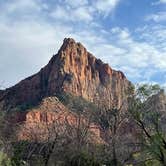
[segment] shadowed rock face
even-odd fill
[[[146,101],[145,110],[149,111],[148,112],[154,113],[158,112],[157,113],[159,116],[159,124],[165,134],[166,132],[166,93],[165,95],[164,91],[161,90],[159,93],[152,96]]]
[[[164,92],[164,91],[161,90],[158,94],[151,96],[146,103],[147,107],[147,109],[151,111],[155,111],[163,114],[161,115],[164,115],[164,113],[166,117],[166,97],[166,96]]]
[[[35,104],[40,101],[45,97],[53,96],[60,92],[65,92],[70,93],[77,96],[80,96],[92,102],[97,103],[109,105],[110,102],[119,107],[126,98],[125,92],[131,84],[126,78],[122,72],[111,69],[108,64],[104,64],[101,60],[97,59],[90,53],[86,49],[82,44],[76,42],[70,38],[64,39],[63,44],[57,54],[53,56],[49,63],[36,74],[22,81],[16,85],[0,93],[0,104],[2,109],[10,105],[13,107],[24,104]]]

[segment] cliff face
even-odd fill
[[[119,107],[126,99],[125,93],[131,84],[126,78],[122,72],[111,69],[108,64],[104,64],[101,60],[97,59],[90,53],[86,49],[82,44],[76,42],[72,39],[69,38],[64,40],[63,44],[57,54],[53,56],[49,63],[36,74],[22,81],[16,85],[6,90],[0,94],[0,104],[2,108],[9,105],[13,107],[24,104],[34,104],[41,100],[45,97],[55,95],[60,92],[65,92],[70,93],[77,96],[80,96],[86,99],[95,103],[110,105],[115,105]]]
[[[74,113],[69,110],[55,97],[46,97],[48,98],[44,98],[40,104],[32,109],[28,110],[25,120],[23,124],[21,124],[18,134],[18,138],[20,139],[27,140],[32,140],[30,141],[36,140],[41,141],[48,140],[48,138],[54,134],[71,134],[70,132],[74,131],[75,132],[79,130],[86,130],[90,133],[92,137],[88,138],[93,142],[100,143],[104,142],[102,141],[100,127],[84,117],[84,116]]]
[[[108,65],[109,64],[104,64],[101,60],[97,59],[84,48],[80,43],[76,43],[75,41],[70,39],[66,39],[61,49],[60,53],[59,53],[61,58],[64,59],[63,74],[64,72],[64,81],[62,87],[64,91],[69,92],[75,95],[80,96],[81,96],[89,101],[95,102],[97,103],[100,101],[101,104],[107,104],[107,105],[112,102],[117,106],[120,106],[125,98],[125,92],[130,85],[129,81],[126,78],[122,72],[111,69]]]
[[[159,116],[159,125],[163,131],[163,133],[166,133],[166,93],[165,95],[164,91],[160,91],[159,93],[152,96],[146,101],[145,106],[145,110],[147,110],[152,113],[156,113],[156,111]]]
[[[147,109],[151,111],[155,111],[161,113],[161,114],[166,116],[166,96],[164,92],[164,91],[161,90],[159,93],[154,95],[150,97],[146,103],[147,107]]]

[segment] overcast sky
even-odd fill
[[[166,84],[166,0],[0,0],[0,77],[0,83],[5,87],[11,86],[28,76],[35,73],[40,70],[40,68],[47,64],[52,55],[57,52],[65,37],[71,37],[80,42],[91,52],[98,58],[102,59],[104,62],[109,63],[112,68],[123,71],[129,80],[135,83],[144,82],[158,83],[162,85]]]

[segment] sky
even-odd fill
[[[74,38],[77,42],[81,42],[86,48],[98,58],[109,64],[114,69],[123,71],[128,79],[134,83],[157,83],[162,86],[166,86],[166,0],[0,0],[0,77],[0,81],[1,89],[7,88],[15,84],[21,80],[37,72],[48,63],[53,54],[56,54],[62,43],[64,38],[69,37]]]

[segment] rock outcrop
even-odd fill
[[[152,96],[148,99],[146,103],[147,107],[147,110],[152,112],[153,111],[161,113],[163,115],[165,114],[166,117],[166,96],[163,90],[162,89],[159,93]]]
[[[113,104],[119,107],[126,99],[126,95],[125,93],[131,84],[126,78],[124,74],[120,71],[116,71],[109,67],[109,65],[104,63],[99,59],[97,59],[90,53],[84,47],[81,43],[77,43],[71,38],[64,39],[63,44],[57,54],[53,56],[49,63],[36,74],[22,81],[16,85],[0,93],[0,105],[1,109],[10,109],[11,107],[15,107],[19,105],[25,105],[27,104],[32,105],[37,103],[45,97],[54,96],[59,93],[64,92],[70,93],[74,95],[82,97],[89,101],[103,105],[104,104],[108,106],[113,105]]]
[[[162,89],[160,92],[150,97],[149,98],[146,102],[145,105],[145,110],[147,110],[147,113],[152,113],[153,116],[151,117],[154,118],[154,116],[159,116],[159,124],[165,134],[166,132],[166,95],[164,91]],[[148,121],[151,119],[146,120]]]
[[[69,132],[75,132],[81,130],[87,130],[88,135],[92,136],[88,138],[90,139],[90,141],[98,143],[102,143],[103,141],[101,137],[101,131],[99,125],[92,123],[94,122],[88,121],[91,120],[86,118],[82,115],[79,116],[79,115],[73,112],[72,112],[67,108],[55,97],[47,97],[49,98],[44,98],[43,100],[38,106],[28,110],[25,121],[20,125],[20,129],[18,134],[18,138],[20,139],[33,141],[37,140],[40,141],[44,141],[50,139],[49,137],[53,137],[54,139],[54,134],[59,134],[67,135],[65,136],[72,134]]]

